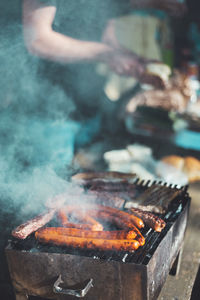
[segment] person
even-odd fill
[[[139,77],[142,73],[144,69],[144,63],[140,57],[124,49],[117,49],[105,43],[100,39],[106,22],[111,16],[110,11],[115,10],[114,14],[118,15],[119,6],[110,0],[101,2],[97,1],[55,1],[25,0],[23,6],[23,20],[24,40],[29,53],[43,59],[40,68],[39,73],[42,78],[46,78],[55,85],[58,85],[65,93],[68,97],[72,98],[76,106],[76,115],[78,114],[80,118],[86,118],[94,115],[103,101],[104,97],[101,90],[103,78],[97,75],[95,69],[95,63],[100,62],[107,64],[115,72],[121,75]]]
[[[104,84],[106,79],[96,72],[96,64],[100,62],[106,64],[112,71],[121,76],[136,77],[138,80],[143,74],[147,60],[126,49],[114,41],[112,33],[110,29],[110,20],[120,15],[130,13],[135,8],[154,8],[166,10],[171,14],[180,12],[183,5],[179,3],[173,5],[171,0],[160,1],[156,0],[143,0],[139,1],[133,0],[128,1],[110,0],[107,1],[91,0],[68,1],[64,0],[23,0],[23,31],[25,44],[29,54],[40,59],[37,75],[41,80],[50,83],[50,89],[58,88],[62,93],[62,98],[59,103],[54,90],[50,93],[56,97],[49,97],[43,93],[39,94],[40,101],[39,110],[46,112],[47,108],[54,107],[54,111],[62,111],[64,115],[68,115],[69,107],[68,100],[71,99],[75,107],[70,115],[71,118],[85,123],[92,118],[96,120],[95,116],[98,116],[101,123],[97,126],[90,123],[86,128],[87,132],[89,127],[93,127],[104,128],[103,132],[110,131],[116,134],[117,124],[113,126],[112,121],[115,117],[115,111],[116,105],[108,101],[103,89]],[[88,134],[87,142],[90,134],[80,132],[79,139]],[[76,143],[81,144],[82,140]]]
[[[122,47],[113,40],[113,34],[109,29],[110,25],[109,20],[114,17],[124,13],[128,13],[135,8],[155,8],[165,10],[171,14],[179,15],[182,11],[184,6],[171,0],[160,1],[156,0],[139,0],[121,1],[117,0],[101,1],[85,1],[41,0],[24,0],[23,5],[23,22],[24,40],[27,48],[30,53],[48,61],[48,64],[40,68],[40,75],[46,77],[55,84],[61,85],[67,95],[69,95],[77,105],[77,109],[82,111],[85,116],[89,115],[93,115],[103,98],[102,91],[102,78],[98,77],[95,71],[95,62],[102,62],[108,65],[111,70],[120,75],[125,76],[132,76],[139,78],[144,71],[146,61],[137,55]]]

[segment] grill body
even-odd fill
[[[178,211],[172,211],[171,215],[164,230],[160,233],[151,231],[147,234],[145,246],[140,248],[134,253],[97,253],[93,250],[88,252],[83,251],[63,250],[59,253],[58,246],[51,249],[46,246],[39,249],[33,247],[22,249],[15,243],[11,240],[5,249],[10,273],[14,288],[16,292],[16,300],[23,300],[28,299],[28,295],[38,296],[47,299],[66,300],[75,299],[77,297],[58,294],[53,291],[53,285],[60,274],[65,287],[81,287],[83,282],[91,278],[93,279],[93,286],[84,298],[87,300],[152,300],[157,298],[168,275],[171,267],[181,248],[183,241],[187,223],[190,203],[190,197],[186,193],[181,196],[183,200],[182,210]]]

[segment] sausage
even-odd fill
[[[121,229],[128,230],[133,229],[133,224],[124,219],[121,219],[114,215],[109,214],[108,212],[95,210],[96,209],[92,209],[87,211],[88,215],[93,216],[91,217],[96,218],[104,221],[105,222],[112,224],[116,226]]]
[[[19,239],[24,239],[32,233],[45,225],[52,219],[56,211],[54,208],[46,213],[40,215],[20,225],[11,232],[12,236]]]
[[[93,226],[93,230],[100,231],[104,230],[103,229],[103,225],[96,221],[95,219],[88,215],[84,215],[80,216],[80,212],[79,211],[78,218],[79,218],[84,222],[88,224],[91,224]]]
[[[46,233],[41,231],[37,231],[35,234],[36,239],[40,242],[43,243],[51,243],[55,244],[59,246],[64,246],[76,248],[81,248],[105,250],[127,251],[132,251],[137,249],[140,245],[138,241],[136,240],[131,240],[121,239],[123,240],[116,239],[112,240],[106,239],[99,239],[89,238],[75,237],[63,235],[55,233],[53,233],[50,235],[46,234]]]
[[[161,232],[166,225],[165,221],[163,220],[159,217],[155,215],[154,214],[147,211],[144,211],[140,209],[134,208],[132,208],[128,211],[138,217],[142,218],[145,223],[150,227],[156,231],[159,232]]]
[[[93,209],[100,211],[104,211],[107,212],[112,215],[115,215],[122,219],[122,218],[125,219],[131,223],[131,222],[136,226],[139,228],[143,228],[144,226],[144,222],[139,218],[133,215],[118,209],[112,207],[101,205],[95,204],[97,205],[88,205],[83,207],[82,209],[82,211],[80,206],[74,205],[65,206],[66,211],[68,214],[72,213],[72,212],[77,214],[78,216],[78,218],[84,218],[84,221],[87,221],[88,217],[89,219],[88,210]],[[85,223],[89,223],[91,222],[87,222]],[[94,221],[95,220],[91,221],[94,222]]]
[[[63,210],[59,210],[57,213],[57,216],[62,225],[65,226],[67,224],[69,224],[69,222],[65,212]]]
[[[109,172],[88,172],[75,174],[75,175],[71,177],[71,181],[76,182],[82,182],[82,183],[90,181],[99,179],[103,181],[107,180],[112,181],[127,181],[132,180],[137,176],[134,174],[130,173],[126,173],[111,171]]]
[[[97,191],[101,192],[105,192],[106,191],[111,193],[112,192],[122,192],[120,191],[128,192],[132,192],[136,189],[135,188],[134,184],[130,183],[126,181],[119,181],[121,182],[113,181],[107,181],[101,180],[97,179],[99,180],[91,181],[88,185],[89,190]]]
[[[107,222],[109,221],[110,223],[114,224],[118,227],[125,230],[130,230],[135,232],[136,233],[136,237],[135,239],[139,241],[139,242],[142,247],[145,243],[145,239],[142,235],[141,233],[135,225],[127,220],[114,215],[112,215],[108,212],[95,210],[90,209],[92,210],[88,210],[87,213],[88,214],[95,218],[101,219]]]
[[[80,228],[80,224],[79,224],[71,223],[68,222],[68,217],[67,219],[66,213],[70,214],[71,213],[75,213],[78,219],[86,223],[86,228],[88,223],[89,226],[90,224],[89,229],[98,231],[102,231],[103,229],[103,228],[102,224],[101,224],[91,217],[91,216],[83,214],[84,213],[80,211],[80,207],[78,210],[78,206],[66,206],[62,211],[58,211],[57,215],[61,222],[64,227],[71,227]],[[72,224],[73,224],[75,225],[73,226]],[[82,229],[84,229],[83,227]]]
[[[95,231],[85,230],[74,228],[53,227],[48,227],[46,228],[42,228],[37,232],[42,232],[48,235],[54,234],[55,233],[63,235],[78,237],[86,238],[109,239],[134,239],[136,236],[137,235],[135,231],[131,230],[127,231],[126,230],[108,231]]]
[[[133,223],[133,221],[137,220],[137,224],[145,226],[142,220],[130,214],[123,211],[112,208],[107,206],[99,205],[88,205],[83,208],[85,213],[87,216],[85,220],[90,217],[103,219],[108,222],[116,224],[119,228],[126,229],[126,230],[130,229],[135,231],[137,234],[136,240],[138,240],[140,244],[140,245],[144,245],[145,241],[145,240],[141,233],[138,229]],[[65,210],[69,213],[74,212],[78,214],[80,213],[80,211],[81,207],[76,205],[72,205],[68,206],[65,206]],[[81,214],[83,213],[82,211]]]
[[[122,218],[128,220],[133,223],[133,224],[139,228],[143,228],[144,226],[144,222],[139,218],[126,212],[119,210],[115,208],[110,207],[101,205],[96,205],[99,210],[105,211],[110,213],[111,214],[118,216],[120,218]]]
[[[66,228],[74,228],[84,230],[88,230],[101,232],[97,229],[99,228],[96,228],[96,225],[87,224],[73,223],[68,222],[64,224],[63,227]]]
[[[115,215],[111,215],[110,213],[105,211],[89,210],[88,213],[89,214],[100,219],[102,219],[106,221],[116,225],[118,227],[125,230],[130,230],[135,232],[136,233],[136,237],[135,239],[139,241],[139,242],[142,247],[145,243],[145,239],[142,235],[141,233],[135,225],[127,220],[119,217]]]

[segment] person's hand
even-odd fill
[[[109,20],[104,30],[102,37],[102,42],[112,47],[112,48],[119,49],[122,47],[116,35],[116,24],[115,19],[110,19],[112,20]]]
[[[112,71],[119,75],[125,76],[129,76],[139,78],[143,73],[145,69],[145,60],[142,59],[138,56],[130,51],[126,50],[116,49],[115,50],[114,47],[112,52],[106,60],[106,63]]]

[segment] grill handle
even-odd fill
[[[53,286],[53,289],[54,293],[58,294],[71,295],[79,298],[83,298],[93,286],[93,279],[88,279],[84,288],[82,289],[72,290],[74,289],[65,289],[59,286],[61,282],[62,284],[63,282],[63,281],[60,274],[58,278],[55,282]]]

